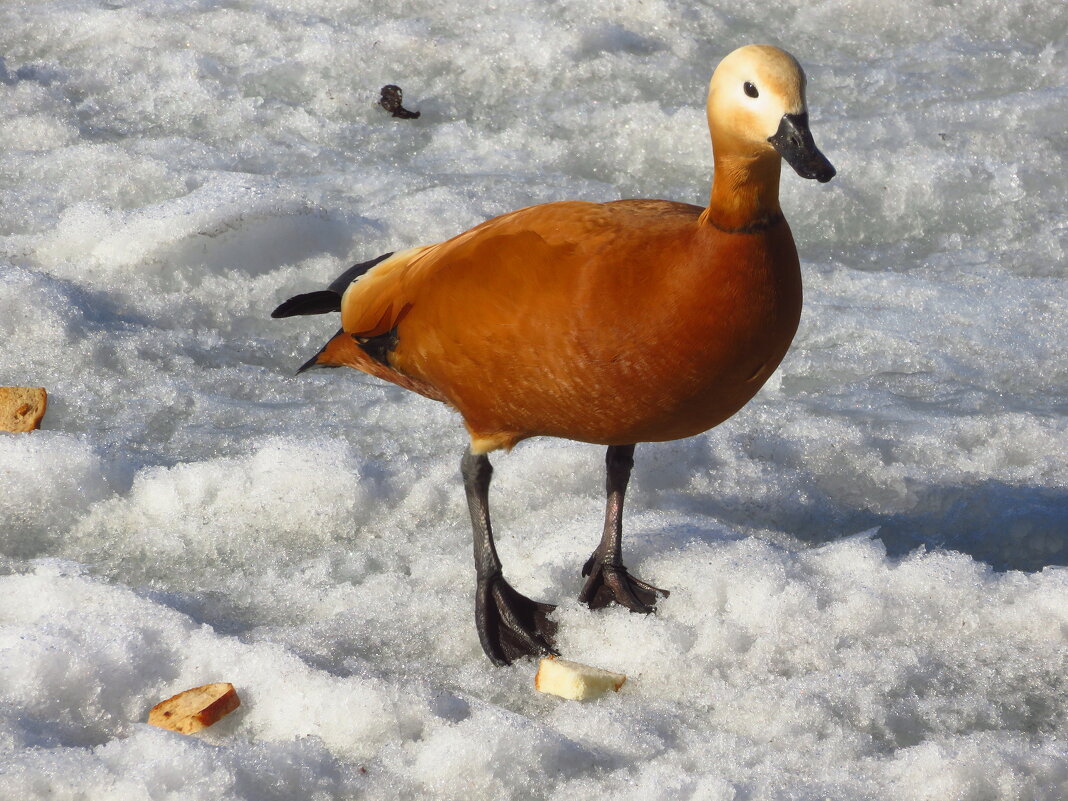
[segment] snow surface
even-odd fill
[[[43,431],[0,438],[0,798],[6,799],[716,799],[1065,799],[1068,781],[1068,248],[1068,5],[1057,0],[694,2],[675,0],[563,0],[554,3],[348,0],[7,0],[0,20],[0,385],[45,385],[52,395]],[[352,371],[292,372],[334,329],[328,318],[267,319],[281,299],[322,286],[353,261],[448,237],[494,214],[550,199],[649,196],[704,203],[712,170],[702,102],[712,68],[732,48],[751,41],[782,44],[806,66],[814,136],[840,172],[826,187],[784,172],[782,198],[804,261],[806,308],[795,346],[767,388],[734,419],[702,437],[638,448],[624,540],[630,568],[673,593],[651,618],[578,606],[579,569],[598,539],[603,502],[602,449],[558,440],[531,441],[495,459],[494,512],[506,574],[527,595],[559,603],[560,646],[567,657],[631,675],[621,694],[580,705],[534,693],[532,661],[497,670],[482,655],[472,623],[470,535],[457,466],[466,439],[454,412]],[[238,712],[195,739],[147,727],[147,709],[176,691],[211,681],[233,681],[245,702]],[[420,120],[394,120],[374,104],[383,83],[398,83]]]

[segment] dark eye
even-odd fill
[[[759,93],[755,85],[748,81],[744,83],[744,90],[747,96],[754,98],[758,97]]]

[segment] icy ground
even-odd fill
[[[1068,5],[1058,0],[695,2],[680,0],[349,2],[344,0],[4,0],[0,15],[0,384],[47,386],[52,399],[43,431],[0,438],[0,799],[147,799],[804,799],[1063,799],[1068,797],[1068,226]],[[495,670],[482,655],[472,624],[470,536],[458,474],[463,428],[448,409],[351,371],[292,372],[334,329],[328,318],[270,321],[269,310],[291,294],[317,288],[355,260],[447,237],[495,214],[539,201],[650,196],[705,203],[712,168],[702,106],[709,75],[722,54],[753,40],[786,46],[809,71],[813,135],[840,172],[826,187],[784,172],[782,198],[805,264],[806,310],[794,348],[763,393],[732,421],[699,438],[638,448],[625,545],[634,572],[674,591],[654,618],[579,608],[580,567],[600,534],[602,449],[542,439],[497,457],[493,499],[506,573],[527,595],[559,603],[560,643],[566,656],[631,675],[621,694],[583,705],[534,694],[531,662]],[[142,722],[155,701],[207,681],[233,681],[245,705],[197,739],[153,729]],[[374,104],[382,84],[398,83],[420,120],[393,120]]]

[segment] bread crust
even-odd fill
[[[214,724],[240,706],[240,700],[233,685],[227,682],[208,684],[181,692],[158,704],[150,710],[147,723],[184,734],[192,734]]]
[[[47,406],[47,391],[40,387],[0,387],[0,430],[15,433],[25,433],[39,428]]]

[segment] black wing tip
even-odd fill
[[[297,376],[311,369],[330,368],[335,368],[340,365],[334,364],[326,364],[319,362],[319,359],[332,341],[339,335],[343,333],[343,329],[339,329],[337,333],[310,359],[300,366],[296,372]]]
[[[335,369],[340,365],[330,364],[323,364],[317,361],[322,352],[322,350],[299,367],[296,371],[295,375],[299,375],[313,369]]]
[[[309,370],[324,366],[317,364],[318,354],[317,354],[303,364],[296,370],[295,375],[299,375]]]

